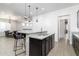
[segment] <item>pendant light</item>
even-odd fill
[[[36,7],[36,22],[38,22],[38,7]]]
[[[25,4],[25,14],[24,18],[27,22],[31,22],[32,20],[31,9],[31,5],[30,4],[27,6],[26,6],[26,3]],[[38,9],[40,8],[36,7],[35,9],[36,13],[36,22],[38,22]],[[28,17],[26,14],[26,7],[27,7],[28,7]]]
[[[30,14],[31,10],[30,12],[31,6],[29,3],[28,7],[27,5],[29,12],[28,14],[30,15],[26,16],[26,2],[25,4],[25,14],[24,18],[26,21],[31,22],[32,20],[32,18]]]
[[[9,23],[11,23],[11,17],[9,15]]]
[[[29,8],[29,12],[28,21],[31,22],[32,21],[30,13],[31,5],[29,3],[28,8]]]
[[[24,19],[27,20],[26,11],[26,2],[25,5],[25,14],[24,12],[25,16],[24,14]]]

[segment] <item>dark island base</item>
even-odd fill
[[[49,36],[42,40],[33,38],[30,37],[29,42],[29,56],[44,56],[48,55],[48,54],[50,51],[54,46],[54,33],[53,35]]]

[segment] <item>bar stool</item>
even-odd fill
[[[15,40],[14,41],[14,46],[15,56],[17,56],[23,53],[25,53],[26,56],[26,41],[25,36],[21,34],[16,31],[14,31],[13,36]],[[18,44],[19,40],[21,40],[21,44],[22,43],[19,47]],[[17,53],[18,50],[24,50],[23,52]],[[23,48],[24,48],[25,49],[23,49]]]

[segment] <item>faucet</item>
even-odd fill
[[[41,32],[42,34],[43,29],[41,26]]]

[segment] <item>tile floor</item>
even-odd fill
[[[75,56],[76,55],[71,45],[70,45],[66,42],[64,41],[66,40],[60,40],[59,42],[55,43],[55,47],[49,52],[48,56]],[[14,39],[12,38],[0,37],[0,56],[14,56],[14,50],[13,52],[14,46]],[[24,56],[24,54],[19,55],[22,56]]]

